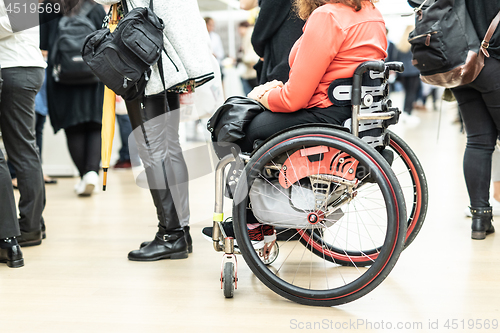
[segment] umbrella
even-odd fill
[[[112,90],[105,86],[103,106],[102,122],[101,139],[102,139],[101,146],[101,157],[103,172],[103,191],[106,191],[107,176],[107,172],[110,165],[110,161],[115,127],[115,117],[116,95]],[[112,16],[108,26],[111,32],[113,32],[118,23],[117,3],[112,6]]]

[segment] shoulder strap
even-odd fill
[[[487,57],[489,57],[489,53],[488,53],[487,49],[489,46],[489,42],[498,25],[500,22],[500,11],[499,11],[491,23],[488,29],[482,42],[481,43],[481,50],[483,54]]]

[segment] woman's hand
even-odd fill
[[[256,100],[260,102],[265,94],[269,91],[277,87],[282,87],[284,84],[280,81],[274,80],[261,85],[260,85],[254,88],[247,96],[248,97]]]

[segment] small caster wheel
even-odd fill
[[[263,259],[263,253],[260,253],[264,250],[259,250],[259,256],[261,257],[262,261],[265,265],[269,265],[273,263],[275,261],[279,254],[279,246],[277,242],[276,241],[271,251],[267,260]]]
[[[232,298],[234,294],[235,284],[235,270],[234,263],[232,262],[226,262],[224,265],[223,275],[222,279],[223,285],[223,293],[226,299],[227,298]]]

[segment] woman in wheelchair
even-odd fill
[[[247,97],[257,100],[268,109],[257,115],[248,125],[245,131],[247,135],[237,143],[243,152],[251,152],[260,142],[285,129],[298,125],[310,123],[324,123],[342,125],[352,114],[351,105],[333,105],[328,96],[328,87],[334,80],[352,77],[356,68],[365,61],[377,59],[382,60],[387,57],[387,44],[385,23],[381,14],[373,4],[377,0],[295,0],[296,13],[307,22],[303,29],[303,34],[296,42],[290,52],[289,60],[291,69],[288,82],[284,84],[278,81],[272,81],[254,88]],[[251,210],[247,208],[247,225],[250,238],[255,249],[264,249],[260,253],[266,258],[276,239],[274,229],[271,225],[260,224],[253,215]],[[231,223],[224,223],[225,234],[234,236]],[[203,234],[212,241],[212,228],[208,227],[203,230]]]
[[[373,5],[374,0],[296,0],[296,10],[300,17],[307,20],[303,30],[303,34],[294,45],[289,56],[290,68],[289,81],[284,84],[276,80],[257,87],[247,96],[260,102],[269,110],[257,115],[247,127],[245,138],[239,143],[242,151],[252,151],[255,140],[263,140],[284,129],[306,123],[326,123],[340,125],[352,115],[351,106],[336,106],[328,99],[328,88],[331,82],[343,78],[351,78],[357,66],[368,60],[378,59],[382,60],[386,58],[387,41],[385,31],[385,24],[381,14]]]
[[[325,123],[341,125],[352,116],[351,105],[343,106],[333,105],[328,96],[328,88],[331,82],[343,78],[351,78],[356,68],[362,63],[369,60],[386,58],[387,41],[385,31],[385,24],[381,14],[369,0],[298,0],[295,5],[298,15],[306,21],[303,34],[294,45],[289,56],[290,68],[289,81],[284,84],[278,81],[269,82],[254,89],[247,97],[257,100],[269,110],[261,113],[254,118],[246,129],[246,137],[239,143],[242,151],[251,152],[257,143],[282,130],[298,125],[309,123]],[[266,241],[266,248],[273,245]],[[266,230],[268,234],[272,234],[273,230]]]

